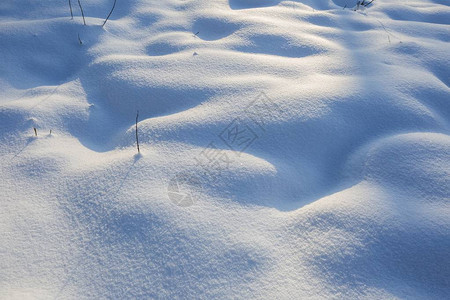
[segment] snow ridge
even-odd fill
[[[84,26],[76,1],[72,1],[74,17],[71,21],[68,3],[54,0],[44,1],[19,0],[0,3],[0,203],[0,299],[176,298],[228,299],[369,298],[445,299],[450,293],[450,142],[449,131],[450,109],[450,7],[446,1],[378,1],[356,10],[356,1],[213,0],[119,1],[105,27],[101,26],[114,1],[101,0],[81,1],[88,25]],[[142,155],[135,155],[135,116],[139,109],[138,124]]]

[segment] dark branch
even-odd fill
[[[78,2],[81,12],[83,19],[84,25],[86,25],[84,14],[84,13],[80,0],[78,0]]]
[[[73,13],[71,4],[71,0],[69,0],[69,5],[70,9],[71,19],[73,19]]]
[[[112,8],[110,12],[104,22],[102,26],[103,27],[106,23],[111,15],[115,7],[116,3],[117,0],[114,0],[114,3]]]
[[[135,135],[136,133],[136,140],[138,153],[140,153],[139,141],[138,136],[138,123],[139,111],[137,111],[136,120]]]

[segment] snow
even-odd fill
[[[0,299],[177,298],[228,299],[373,298],[444,299],[450,295],[450,51],[450,5],[442,0],[406,1],[378,0],[355,11],[356,1],[324,0],[281,1],[277,0],[144,0],[118,1],[109,21],[101,27],[114,1],[81,0],[87,23],[84,27],[77,1],[71,1],[75,19],[71,20],[68,1],[1,1],[0,7]],[[135,136],[136,111],[141,153],[137,154]]]

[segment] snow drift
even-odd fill
[[[403,1],[380,0],[356,10],[356,1],[215,0],[119,1],[106,26],[101,26],[114,1],[82,0],[87,26],[83,25],[77,1],[72,1],[73,21],[66,2],[18,0],[0,3],[0,177],[0,259],[0,296],[7,299],[152,298],[263,298],[267,299],[330,298],[410,298],[445,299],[450,293],[450,103],[450,6],[444,1]],[[141,155],[135,155],[135,120],[137,110]]]

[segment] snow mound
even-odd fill
[[[109,21],[102,27],[114,1],[82,1],[86,27],[76,1],[72,1],[73,20],[67,2],[21,0],[0,2],[0,191],[0,269],[1,299],[43,298],[70,299],[105,298],[262,298],[266,299],[319,298],[410,298],[445,299],[450,293],[450,189],[450,53],[450,6],[444,1],[375,1],[367,7],[357,7],[356,1],[214,0],[118,1]],[[136,151],[136,113],[141,154]]]

